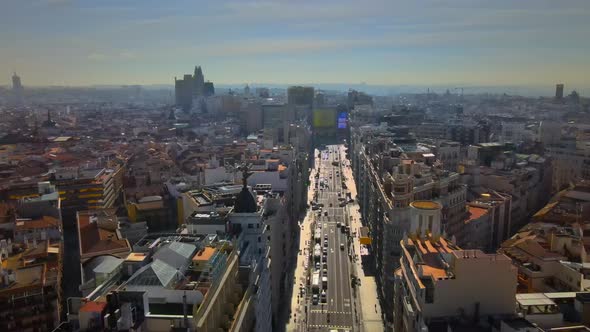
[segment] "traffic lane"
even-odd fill
[[[328,272],[329,276],[328,285],[329,299],[327,304],[330,311],[334,311],[334,306],[338,299],[339,295],[338,286],[339,288],[339,283],[337,277],[337,271],[335,258],[334,239],[334,226],[329,222],[327,227],[328,231],[328,240],[329,244],[328,253]]]
[[[338,236],[338,229],[337,227],[334,236],[334,244],[335,256],[336,260],[334,265],[337,270],[337,274],[338,282],[337,280],[338,290],[339,296],[337,300],[335,311],[341,312],[343,308],[343,301],[344,291],[342,281],[342,269],[343,269],[341,256],[340,243]]]
[[[346,240],[347,239],[343,238],[341,231],[338,235],[340,245],[341,243],[343,247],[342,251],[339,247],[340,254],[341,252],[340,259],[340,263],[342,267],[341,269],[342,273],[342,278],[341,282],[343,286],[342,297],[342,311],[347,311],[348,307],[346,305],[347,302],[350,301],[350,293],[349,272],[348,274],[349,268],[349,262],[347,253],[346,248]],[[342,229],[340,227],[339,231]]]
[[[340,323],[343,325],[352,325],[351,294],[350,290],[349,275],[350,268],[349,264],[348,257],[346,250],[342,250],[341,258],[340,263],[342,267],[342,279],[343,289],[341,301],[342,305],[341,313],[342,311]],[[342,240],[341,236],[338,237]]]

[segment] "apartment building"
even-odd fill
[[[107,208],[113,207],[114,203],[118,199],[122,189],[122,178],[124,173],[124,169],[120,167],[115,169],[99,168],[101,169],[82,169],[78,167],[72,167],[68,168],[60,168],[55,170],[53,183],[57,186],[61,201],[62,213],[67,214],[75,214],[76,211]]]
[[[462,224],[465,217],[466,188],[460,181],[459,174],[442,169],[432,151],[384,133],[366,128],[361,128],[353,133],[352,163],[354,176],[357,184],[358,200],[364,222],[369,228],[371,239],[370,249],[375,258],[377,275],[376,279],[388,319],[391,321],[391,316],[394,292],[393,285],[394,277],[392,273],[399,265],[399,258],[402,253],[399,243],[410,224],[410,204],[416,200],[435,200],[442,205],[442,227],[452,229],[458,224]],[[396,145],[395,141],[404,142]]]
[[[60,313],[62,265],[61,254],[62,248],[60,243],[51,243],[47,240],[42,241],[34,240],[20,243],[4,240],[0,241],[1,254],[0,259],[0,331],[50,331],[59,323]]]
[[[479,250],[464,250],[440,234],[442,206],[434,201],[415,201],[410,204],[411,216],[409,231],[400,242],[402,250],[399,268],[395,271],[394,327],[394,331],[422,331],[455,330],[451,326],[461,321],[472,331],[477,331],[479,326],[485,326],[490,324],[488,317],[513,315],[515,311],[516,275],[516,268],[512,266],[510,259],[502,254],[486,254]]]

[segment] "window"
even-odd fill
[[[260,243],[260,235],[258,238],[258,243]]]
[[[254,228],[254,226],[253,228],[254,224],[250,223],[248,225],[249,230],[250,229]]]

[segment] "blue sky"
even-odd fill
[[[264,82],[269,83],[357,83],[379,84],[532,85],[551,85],[562,81],[569,87],[584,91],[590,88],[590,1],[586,0],[495,0],[491,1],[457,0],[399,1],[395,0],[317,1],[246,1],[99,0],[89,1],[63,0],[0,0],[0,70],[7,84],[12,71],[16,70],[27,85],[152,84],[171,83],[174,77],[190,72],[195,64],[203,66],[205,78],[218,83]]]

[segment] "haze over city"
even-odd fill
[[[590,43],[590,1],[379,0],[333,1],[0,0],[0,332],[590,332]]]
[[[551,87],[555,81],[564,82],[581,92],[589,92],[590,84],[587,73],[590,44],[585,41],[590,30],[590,3],[586,1],[431,1],[411,2],[386,0],[358,1],[143,1],[4,0],[0,14],[0,73],[7,77],[15,70],[31,85],[172,84],[171,75],[181,75],[184,68],[196,62],[206,66],[211,78],[220,84],[251,82],[283,84],[312,83],[366,83],[370,85],[454,85]]]

